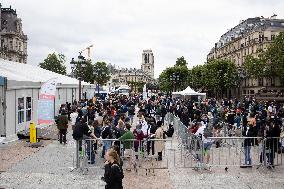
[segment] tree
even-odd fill
[[[186,88],[188,84],[188,77],[189,71],[187,67],[185,66],[173,66],[175,67],[170,67],[165,69],[160,75],[158,81],[159,79],[159,85],[161,90],[167,92],[173,91],[173,89],[180,90],[182,90]],[[171,76],[173,76],[174,75],[178,75],[178,79],[177,79],[173,81],[170,80]]]
[[[191,72],[192,87],[196,90],[206,90],[211,91],[220,95],[223,95],[226,89],[232,88],[232,87],[237,85],[238,78],[237,69],[234,63],[228,60],[218,59],[212,59],[214,60],[209,60],[206,64],[202,65],[195,66],[190,72]]]
[[[232,62],[228,60],[224,59],[216,59],[207,63],[207,73],[205,74],[209,75],[208,79],[212,80],[211,81],[207,81],[207,85],[210,90],[216,90],[222,97],[226,90],[236,86],[238,82],[238,75],[236,65]]]
[[[267,74],[266,71],[266,60],[262,58],[256,58],[251,55],[249,55],[245,57],[245,59],[244,66],[246,74],[248,77],[255,78],[255,79],[258,78],[263,77]]]
[[[189,75],[190,73],[187,67],[187,63],[183,56],[179,58],[177,58],[175,66],[167,68],[160,74],[158,81],[160,90],[161,90],[168,93],[174,90],[182,90],[186,88],[188,86],[189,82]],[[178,76],[178,79],[176,79],[173,81],[170,80],[171,76],[175,76],[173,75]]]
[[[66,60],[65,56],[63,54],[59,54],[57,55],[54,53],[50,54],[48,54],[47,58],[45,58],[43,62],[39,64],[40,67],[47,70],[64,75],[66,75],[66,66],[64,65]]]
[[[277,76],[279,77],[282,84],[283,86],[284,82],[284,32],[280,32],[278,36],[275,39],[272,44],[268,47],[267,51],[265,51],[264,55],[267,61],[267,70],[269,70],[271,76]]]
[[[93,75],[94,70],[94,66],[90,60],[87,60],[85,65],[83,69],[81,64],[80,66],[79,64],[81,63],[75,62],[75,66],[74,73],[76,78],[81,77],[83,81],[91,83],[95,82],[94,81],[94,73]]]
[[[187,66],[187,63],[184,57],[183,56],[179,58],[178,57],[175,65],[176,66]]]
[[[204,87],[204,80],[205,66],[203,65],[200,65],[193,67],[191,71],[189,72],[191,73],[188,78],[189,82],[190,80],[191,87],[195,89],[196,90],[198,90]]]
[[[94,69],[93,75],[94,73],[94,80],[97,84],[102,85],[104,85],[109,81],[110,77],[110,73],[106,63],[104,62],[99,62],[95,63],[93,70]]]

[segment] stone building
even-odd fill
[[[265,51],[279,33],[284,30],[284,19],[276,19],[276,15],[271,16],[273,17],[268,18],[260,17],[252,18],[242,21],[238,25],[231,29],[221,36],[219,40],[215,45],[207,56],[207,60],[214,59],[226,59],[230,60],[235,63],[240,71],[243,69],[242,65],[244,64],[245,58],[248,54],[254,57],[258,57],[258,50],[260,49]],[[241,82],[240,87],[234,91],[229,90],[229,94],[235,96],[253,96],[258,95],[264,91],[271,93],[280,94],[284,92],[284,88],[281,85],[277,77],[253,79],[245,76]]]
[[[108,85],[110,88],[114,88],[123,85],[127,85],[131,87],[134,91],[133,83],[155,83],[156,81],[154,78],[154,56],[152,50],[143,50],[142,57],[141,69],[133,68],[121,68],[117,67],[114,65],[109,64],[109,69],[111,73],[111,78],[109,82],[108,81]]]
[[[143,50],[142,57],[142,59],[141,70],[145,73],[152,78],[154,78],[154,56],[152,50]]]
[[[17,15],[16,10],[12,9],[11,6],[8,8],[2,8],[2,6],[0,3],[0,39],[1,43],[0,50],[0,58],[11,61],[22,63],[27,63],[27,35],[24,34],[22,30],[22,23],[21,19],[17,17]]]

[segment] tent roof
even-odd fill
[[[207,94],[205,93],[201,93],[195,92],[189,85],[187,88],[181,91],[177,92],[173,92],[173,94],[183,95],[186,96],[186,95],[191,96],[195,95],[200,96],[204,96]]]
[[[49,71],[44,69],[37,66],[26,64],[8,61],[6,60],[0,59],[0,76],[5,77],[9,80],[21,81],[40,82],[45,82],[53,78],[58,78],[58,83],[69,85],[78,85],[78,81],[77,79],[66,76]],[[90,84],[82,81],[82,85],[92,85]]]

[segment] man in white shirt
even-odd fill
[[[141,116],[138,120],[137,125],[140,124],[138,125],[142,125],[142,131],[145,136],[149,136],[150,132],[149,126],[145,120],[144,116]]]
[[[73,110],[71,114],[70,115],[72,130],[73,130],[75,126],[78,115],[78,114],[77,110]]]

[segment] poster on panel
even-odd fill
[[[53,78],[44,83],[41,87],[39,95],[38,108],[38,123],[39,125],[44,124],[53,124],[54,122],[54,104],[56,92],[57,78]]]

